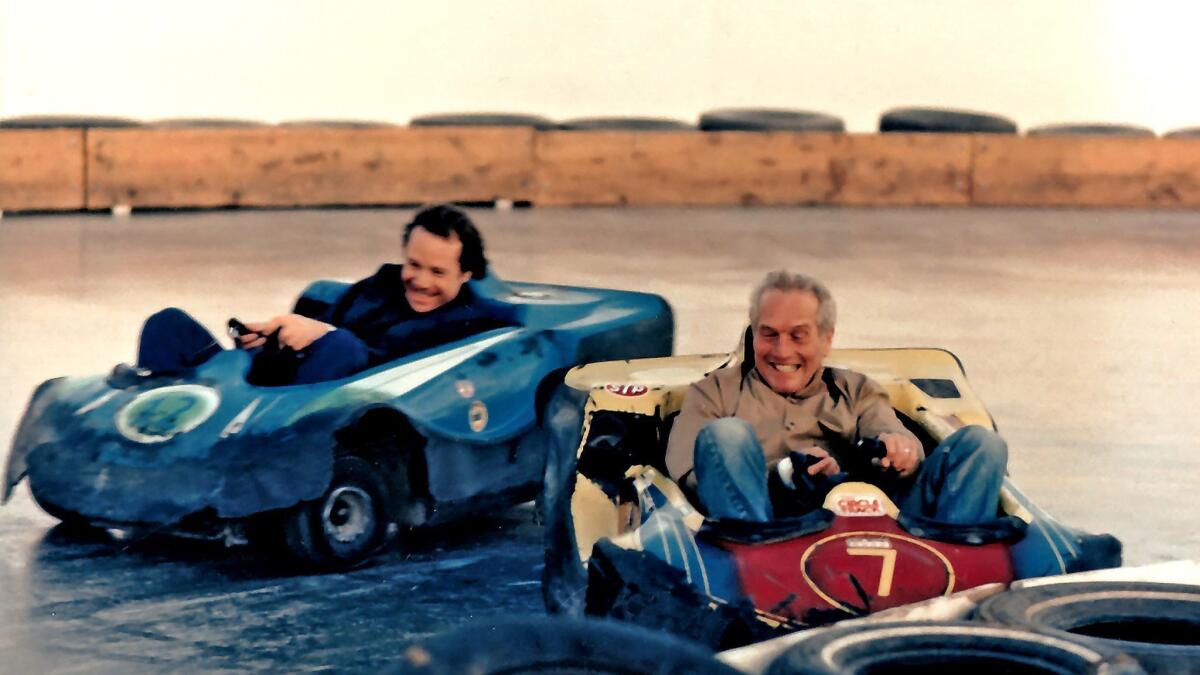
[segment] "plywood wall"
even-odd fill
[[[156,207],[387,205],[448,201],[475,202],[502,199],[545,205],[841,205],[886,206],[932,205],[1131,207],[1195,208],[1200,205],[1200,138],[1045,137],[951,134],[863,134],[723,132],[537,131],[526,128],[266,128],[174,129],[0,130],[0,210],[63,210]]]
[[[85,164],[83,130],[73,129],[18,130],[0,130],[0,210],[78,210],[84,207]]]

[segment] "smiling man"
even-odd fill
[[[512,325],[499,311],[475,297],[466,282],[487,275],[487,262],[480,233],[464,212],[447,204],[422,208],[403,230],[404,264],[384,264],[375,274],[354,284],[329,311],[315,318],[292,313],[245,325],[249,332],[238,338],[241,349],[254,349],[265,345],[269,336],[276,335],[280,345],[291,350],[286,360],[275,359],[281,372],[267,375],[273,384],[300,384],[336,379],[396,358],[497,327]],[[183,311],[171,308],[149,318],[142,331],[138,366],[153,372],[174,372],[201,364],[221,349],[211,334]]]
[[[883,481],[900,509],[951,524],[980,523],[995,519],[1007,458],[1005,441],[989,429],[973,426],[959,429],[925,457],[920,443],[897,418],[884,388],[860,373],[823,366],[831,347],[836,324],[836,306],[830,291],[819,281],[806,275],[779,271],[768,274],[751,295],[750,319],[753,361],[717,371],[690,387],[669,439],[665,462],[672,477],[697,495],[710,517],[765,522],[775,517],[768,490],[768,472],[793,453],[810,456],[809,475],[839,476],[845,467],[855,467],[855,479],[870,480],[890,471],[895,480]],[[870,476],[859,467],[871,467],[866,458],[851,456],[856,440],[878,438],[888,451]]]

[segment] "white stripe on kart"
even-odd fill
[[[392,397],[400,396],[457,366],[490,347],[506,340],[521,332],[521,329],[513,329],[498,335],[453,349],[388,370],[362,379],[347,386],[354,390],[367,390],[378,391]]]

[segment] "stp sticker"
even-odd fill
[[[463,398],[472,398],[476,391],[474,383],[470,380],[465,379],[462,379],[455,381],[455,388],[458,394]]]
[[[633,384],[608,384],[605,388],[607,391],[621,396],[634,397],[644,395],[649,390],[645,385]]]

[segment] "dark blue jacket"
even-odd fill
[[[384,264],[375,274],[353,284],[322,320],[354,335],[351,342],[348,336],[337,338],[344,347],[359,342],[365,356],[365,368],[495,328],[517,325],[505,305],[475,295],[469,285],[463,285],[458,296],[446,305],[425,313],[415,312],[407,301],[401,279],[402,264]]]

